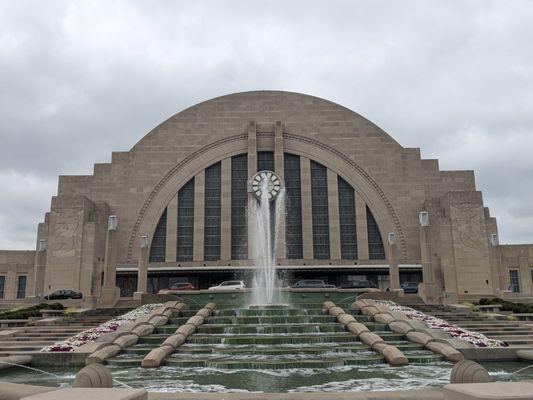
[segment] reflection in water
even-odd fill
[[[128,368],[110,367],[113,377],[133,387],[142,387],[150,391],[181,392],[314,392],[378,391],[416,389],[442,386],[449,383],[449,376],[452,364],[442,362],[431,365],[419,365],[413,364],[403,367],[392,368],[385,364],[370,366],[348,366],[320,369],[256,370],[224,370],[209,368],[178,368],[169,366],[156,369]],[[55,378],[44,374],[20,369],[6,370],[0,374],[0,379],[17,383],[53,386],[72,382],[78,369],[55,368],[47,368],[48,372],[59,376]],[[514,372],[528,365],[523,363],[487,363],[483,364],[495,379],[504,381],[533,379],[533,370],[526,370],[517,376]]]

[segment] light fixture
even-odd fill
[[[492,233],[490,237],[490,240],[491,246],[497,246],[499,245],[499,241],[498,236],[496,233]]]
[[[148,242],[148,236],[146,235],[142,235],[140,238],[140,244],[141,248],[147,248],[149,243]]]
[[[388,235],[388,239],[389,245],[393,245],[396,244],[396,234],[394,232],[390,232]]]
[[[427,211],[423,211],[419,213],[419,218],[420,226],[429,226],[429,214]]]
[[[118,220],[116,215],[109,215],[108,220],[108,231],[116,231],[117,229],[118,224]]]
[[[46,250],[46,240],[44,239],[40,239],[38,243],[38,251],[40,251],[41,252]]]

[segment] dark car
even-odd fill
[[[369,288],[377,288],[377,286],[374,282],[367,280],[357,280],[359,281],[354,281],[341,285],[342,290],[343,289],[350,289]]]
[[[82,293],[76,292],[72,290],[60,290],[53,292],[48,295],[44,296],[44,299],[47,300],[70,299],[81,299],[82,297]]]
[[[418,287],[419,283],[417,282],[405,282],[401,284],[401,289],[405,290],[404,291],[404,293],[413,294],[419,293],[418,292]]]
[[[299,280],[294,285],[293,283],[292,288],[333,288],[336,286],[331,285],[327,285],[323,280]]]

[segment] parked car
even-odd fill
[[[209,290],[228,290],[243,289],[247,288],[244,282],[235,280],[236,281],[225,281],[221,283],[218,285],[210,287]]]
[[[293,288],[335,288],[335,286],[326,284],[323,280],[311,280],[307,279],[309,280],[300,280],[291,286]]]
[[[354,281],[341,285],[342,290],[343,289],[350,289],[369,288],[377,288],[377,286],[374,282],[367,280],[357,280],[359,281]]]
[[[400,288],[404,290],[404,293],[413,294],[419,293],[418,292],[418,287],[419,283],[417,282],[405,282],[400,285],[402,287]]]
[[[44,297],[45,300],[49,300],[68,299],[81,299],[82,297],[82,293],[76,292],[72,290],[59,290],[51,293],[45,296]]]
[[[177,294],[173,292],[176,292],[188,290],[197,290],[197,287],[193,284],[189,282],[179,282],[181,283],[176,283],[171,286],[170,288],[164,289],[159,290],[158,294]]]

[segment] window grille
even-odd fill
[[[204,222],[204,260],[220,260],[221,224],[221,163],[219,162],[205,169],[205,191]]]
[[[247,259],[248,255],[248,226],[247,218],[248,202],[247,183],[248,177],[247,154],[241,154],[232,157],[231,162],[232,163],[231,172],[231,258],[235,260]]]
[[[164,262],[166,253],[166,236],[167,214],[166,208],[161,216],[154,233],[150,250],[149,261],[152,262]]]
[[[193,261],[194,222],[194,189],[195,185],[194,178],[192,178],[178,191],[177,234],[177,246],[176,251],[177,257],[177,261]]]
[[[26,292],[26,285],[27,277],[24,275],[20,275],[19,277],[18,275],[17,288],[17,294],[16,298],[18,299],[22,299],[25,298]]]
[[[339,216],[340,228],[341,254],[341,259],[356,260],[357,258],[357,243],[356,226],[355,203],[355,191],[346,181],[339,176],[338,179]]]
[[[311,186],[312,208],[313,242],[314,259],[330,259],[329,227],[328,198],[327,175],[327,169],[323,165],[311,160]]]
[[[296,155],[284,153],[285,202],[286,224],[286,259],[303,259],[302,228],[301,192],[301,180],[300,157]]]
[[[368,248],[369,246],[369,259],[373,260],[374,259],[385,259],[385,255],[383,243],[381,234],[379,228],[371,211],[367,205],[366,209],[367,217]]]
[[[257,171],[266,170],[275,171],[274,152],[268,151],[257,152]]]
[[[509,272],[510,283],[509,288],[510,291],[515,293],[519,293],[520,291],[519,279],[518,270],[516,269],[510,269]]]

